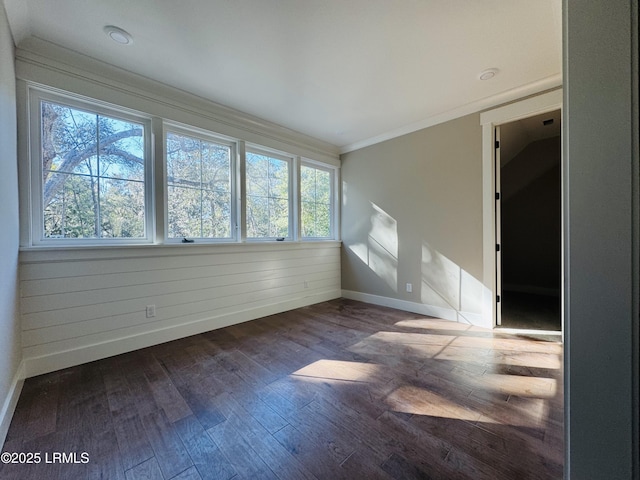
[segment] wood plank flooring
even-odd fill
[[[1,479],[221,479],[562,479],[563,446],[562,375],[562,346],[348,300],[339,299],[28,379],[22,393],[2,452],[41,453],[40,464],[0,464]],[[53,462],[54,452],[76,453],[76,463]],[[87,452],[90,461],[82,463],[81,452]]]

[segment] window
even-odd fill
[[[300,172],[301,218],[301,234],[303,238],[328,238],[332,237],[332,218],[333,178],[332,171],[322,168],[302,164]]]
[[[183,238],[213,239],[232,240],[235,236],[232,198],[233,176],[234,166],[232,145],[206,138],[202,138],[173,131],[168,131],[166,137],[167,220],[167,235],[168,239]]]
[[[290,198],[290,173],[292,160],[274,155],[255,151],[246,151],[246,238],[262,239],[291,238],[290,217]]]
[[[20,165],[21,187],[25,208],[21,240],[25,246],[116,245],[191,242],[201,243],[290,240],[326,240],[336,238],[336,195],[338,168],[312,159],[305,159],[265,146],[245,146],[243,139],[230,137],[168,119],[154,118],[147,114],[27,82],[29,111],[19,121],[29,121],[28,150],[31,163]],[[152,138],[163,139],[152,144]]]
[[[39,140],[36,171],[39,177],[35,194],[36,214],[34,221],[34,231],[39,233],[40,241],[46,243],[64,241],[119,239],[138,241],[146,239],[150,223],[147,207],[149,195],[147,184],[148,169],[147,122],[143,119],[78,102],[70,102],[51,96],[41,95],[34,99],[39,134],[32,137]]]

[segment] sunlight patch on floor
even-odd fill
[[[482,376],[473,378],[472,381],[477,387],[487,391],[498,392],[507,395],[513,395],[521,397],[546,398],[552,398],[556,396],[557,392],[557,380],[550,378],[486,373]]]
[[[475,422],[481,418],[482,414],[460,405],[448,399],[428,390],[422,388],[406,385],[395,390],[385,398],[387,404],[393,411],[418,415],[422,415],[471,421]]]
[[[312,363],[292,373],[292,376],[329,380],[364,382],[369,383],[377,380],[380,381],[382,375],[381,366],[374,364],[323,359]]]

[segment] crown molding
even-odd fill
[[[267,145],[297,155],[321,155],[320,160],[327,160],[338,165],[339,147],[276,124],[217,103],[207,99],[117,67],[35,37],[30,37],[16,49],[16,75],[19,79],[65,89],[65,85],[51,85],[53,78],[68,77],[122,94],[132,96],[146,104],[152,104],[178,112],[197,116],[230,128],[220,133],[235,136],[233,132],[239,131],[257,136],[251,140],[260,143],[261,138],[271,140]],[[157,116],[156,111],[146,112]],[[169,120],[182,121],[175,117]]]
[[[490,96],[427,118],[370,138],[340,147],[340,155],[411,133],[470,114],[476,113],[547,91],[562,87],[562,78],[560,73],[531,83]]]

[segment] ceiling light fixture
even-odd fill
[[[498,74],[499,70],[496,68],[492,68],[484,70],[478,75],[479,79],[483,81],[492,79],[493,78]]]
[[[112,25],[108,25],[103,28],[106,35],[107,35],[114,41],[122,45],[131,45],[133,42],[133,38],[129,33],[122,29],[118,27]]]

